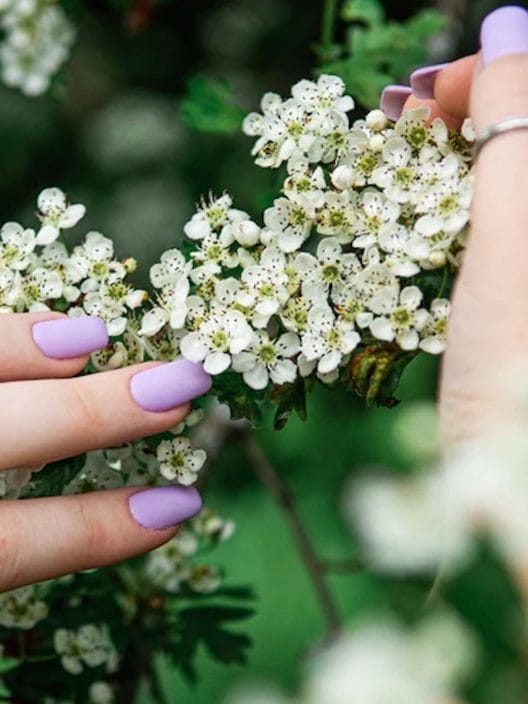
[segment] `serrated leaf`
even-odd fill
[[[85,464],[86,460],[86,454],[84,454],[47,464],[41,471],[33,475],[27,495],[34,498],[61,495],[64,487],[81,471]]]
[[[182,119],[191,128],[199,132],[214,134],[234,134],[240,130],[245,111],[234,102],[232,90],[226,82],[216,80],[203,76],[194,76],[188,81],[186,94],[182,101],[181,112]]]

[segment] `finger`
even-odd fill
[[[477,58],[475,54],[447,64],[421,68],[411,74],[411,86],[414,96],[419,99],[435,100],[439,110],[443,113],[459,120],[466,118],[469,114],[469,104],[472,80]]]
[[[34,466],[94,449],[115,446],[134,439],[165,431],[180,422],[188,411],[187,402],[210,389],[211,380],[201,365],[184,360],[164,364],[148,363],[113,371],[62,380],[44,380],[8,382],[0,385],[0,468]]]
[[[442,109],[435,99],[421,99],[417,98],[412,94],[406,101],[404,107],[404,111],[419,107],[426,107],[430,109],[430,116],[428,122],[432,122],[435,118],[441,118],[446,124],[449,129],[459,129],[462,123],[463,122],[459,118],[448,113]]]
[[[512,369],[525,363],[528,347],[528,239],[526,229],[528,218],[525,172],[528,155],[528,129],[497,136],[485,145],[478,159],[472,217],[472,230],[455,292],[447,352],[444,359],[441,387],[441,405],[444,436],[449,440],[468,435],[480,435],[513,414],[512,395],[504,383]],[[519,7],[505,7],[486,17],[481,31],[482,61],[476,64],[471,95],[471,115],[478,134],[490,125],[511,116],[528,115],[528,13]]]
[[[450,129],[456,129],[460,127],[461,123],[460,119],[451,115],[443,110],[434,99],[419,99],[411,93],[411,89],[406,86],[398,86],[388,86],[383,92],[380,103],[381,110],[386,114],[388,118],[394,121],[398,120],[403,112],[410,109],[418,107],[428,107],[431,112],[429,123],[438,117],[442,118]]]
[[[73,496],[17,501],[0,501],[0,592],[38,581],[90,568],[105,566],[148,551],[164,543],[174,535],[177,529],[176,524],[195,515],[201,509],[201,498],[193,487],[172,486],[141,490],[133,489],[119,489]]]
[[[93,316],[85,316],[78,318],[71,318],[60,313],[48,312],[9,314],[0,315],[0,381],[20,379],[31,379],[51,377],[67,377],[78,373],[87,363],[89,353],[105,347],[108,343],[108,336],[105,324],[100,318]]]

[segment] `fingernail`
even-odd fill
[[[390,120],[398,120],[402,113],[404,105],[407,99],[412,93],[411,88],[406,86],[394,85],[389,85],[383,92],[380,103],[380,108]]]
[[[500,57],[516,53],[528,53],[528,12],[519,6],[505,6],[494,11],[487,16],[482,23],[480,36],[482,52],[482,61],[485,66]]]
[[[434,96],[434,84],[439,73],[448,66],[448,62],[442,64],[419,68],[412,73],[410,79],[412,92],[418,99],[432,99]]]
[[[128,500],[130,511],[135,521],[144,528],[152,530],[162,530],[173,526],[194,516],[201,510],[202,500],[199,493],[194,487],[174,486],[166,486],[147,489],[134,494]]]
[[[82,356],[103,348],[108,344],[108,333],[105,323],[101,318],[94,316],[84,316],[77,318],[63,318],[37,322],[32,327],[33,340],[45,356],[56,359],[68,359]]]
[[[147,411],[162,412],[179,406],[207,392],[211,386],[211,378],[204,370],[202,364],[191,362],[185,359],[181,359],[170,363],[166,363],[135,374],[130,381],[130,391],[137,404]]]

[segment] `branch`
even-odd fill
[[[326,582],[325,575],[327,569],[323,566],[328,563],[320,561],[297,510],[294,496],[290,488],[284,484],[269,461],[260,445],[252,434],[246,432],[243,437],[243,446],[250,461],[261,481],[274,497],[289,524],[294,539],[317,596],[327,626],[327,635],[329,640],[335,638],[341,630],[342,624],[335,600]]]

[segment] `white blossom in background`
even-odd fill
[[[2,79],[6,85],[19,89],[28,96],[38,96],[47,91],[52,79],[67,58],[75,37],[75,31],[65,12],[59,5],[40,2],[27,3],[21,2],[13,2],[0,7],[0,25],[5,35],[0,45],[0,64]]]
[[[14,628],[26,630],[32,629],[39,622],[47,617],[49,609],[42,597],[42,592],[35,586],[28,586],[0,595],[0,625],[7,628]]]
[[[89,688],[89,704],[111,704],[115,701],[113,689],[109,684],[103,681],[99,681],[91,684]]]
[[[479,655],[473,635],[454,613],[444,609],[426,615],[414,629],[404,628],[391,618],[362,624],[350,632],[343,635],[311,660],[299,696],[288,700],[280,693],[266,686],[235,692],[225,700],[225,704],[322,704],[444,704],[450,702],[464,704],[458,693],[476,667]]]
[[[81,673],[85,666],[93,668],[104,665],[107,672],[113,672],[117,669],[118,659],[117,652],[111,638],[108,626],[104,625],[87,624],[80,627],[76,631],[60,628],[55,631],[53,641],[55,650],[61,658],[62,665],[67,672],[76,675]]]

